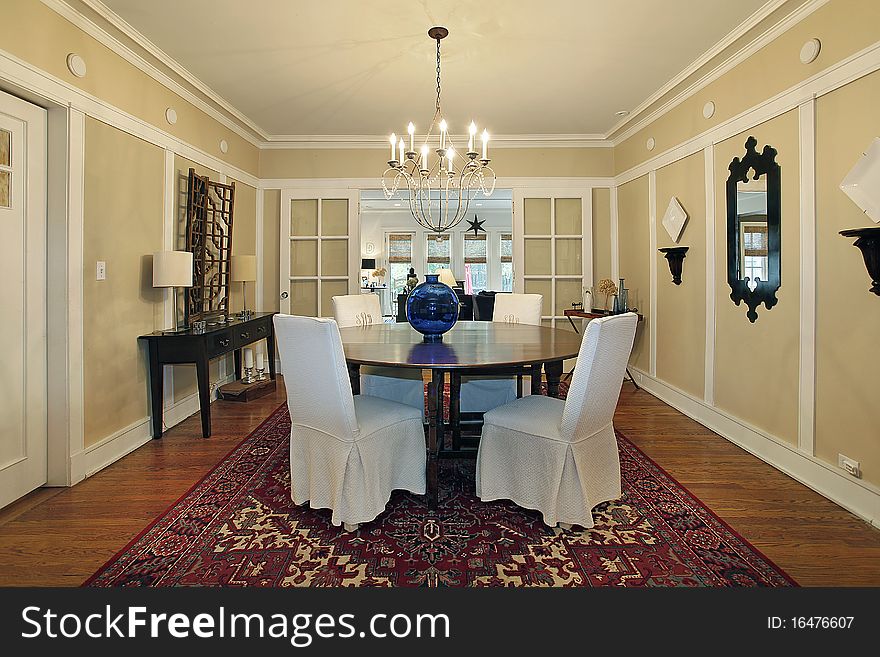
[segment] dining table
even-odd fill
[[[438,501],[438,461],[446,436],[446,426],[444,422],[444,389],[447,374],[512,374],[527,371],[531,374],[531,394],[541,394],[541,370],[546,375],[548,395],[558,397],[564,359],[576,358],[581,344],[581,336],[568,330],[522,324],[474,321],[460,321],[437,342],[426,342],[421,335],[407,323],[375,324],[342,328],[340,331],[353,393],[360,394],[360,367],[365,365],[431,370],[427,394],[427,498],[430,508],[436,508]],[[449,413],[452,433],[457,432],[459,390],[450,385]],[[445,456],[454,456],[458,453],[453,442],[453,450],[445,450]],[[451,382],[460,378],[450,376]]]

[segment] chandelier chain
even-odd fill
[[[436,71],[437,75],[436,82],[437,82],[436,87],[437,96],[436,101],[436,111],[440,113],[441,103],[440,105],[441,87],[441,41],[438,37],[437,42],[437,60]]]

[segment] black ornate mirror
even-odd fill
[[[777,302],[776,293],[781,284],[780,255],[781,244],[780,229],[781,201],[780,167],[775,160],[778,151],[766,144],[760,154],[756,150],[757,140],[750,135],[745,144],[747,154],[741,159],[737,157],[730,163],[726,189],[728,282],[731,288],[730,297],[737,306],[743,300],[748,307],[747,318],[754,323],[757,318],[757,308],[762,302],[769,311]]]

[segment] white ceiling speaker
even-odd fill
[[[703,107],[702,114],[705,119],[708,119],[714,116],[716,108],[713,101],[708,101]]]
[[[226,140],[225,139],[221,139],[219,145],[220,151],[225,154],[228,152],[228,144]]]
[[[646,147],[648,151],[652,151],[655,147],[655,140],[653,137],[649,137],[646,142]]]
[[[170,107],[165,110],[165,118],[168,124],[173,125],[177,123],[178,117],[176,112],[177,111]]]
[[[818,39],[814,38],[805,42],[801,48],[799,57],[802,64],[808,64],[814,61],[819,55],[821,48],[821,43]]]
[[[87,72],[87,67],[84,59],[79,55],[75,53],[69,53],[66,60],[68,69],[75,77],[84,78]]]

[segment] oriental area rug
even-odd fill
[[[289,414],[283,404],[205,477],[84,584],[95,587],[137,586],[322,587],[360,586],[457,587],[540,586],[583,587],[747,587],[792,586],[797,584],[618,432],[623,486],[623,498],[595,507],[595,528],[565,530],[544,526],[540,514],[505,501],[484,503],[474,496],[474,461],[441,460],[439,508],[430,511],[421,496],[395,491],[384,513],[352,534],[330,524],[330,511],[294,505],[289,496]]]

